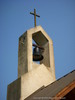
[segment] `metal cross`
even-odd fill
[[[34,9],[34,13],[32,12],[29,13],[33,15],[34,15],[34,27],[36,27],[36,17],[40,17],[40,16],[36,14],[36,9]]]

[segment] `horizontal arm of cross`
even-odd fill
[[[30,12],[30,14],[35,15],[34,13]],[[40,16],[36,14],[37,17],[41,17]]]

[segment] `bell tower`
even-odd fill
[[[18,77],[19,77],[24,74],[32,70],[33,69],[35,69],[35,66],[40,66],[42,64],[51,70],[49,71],[52,72],[53,77],[55,77],[55,70],[54,59],[53,44],[52,40],[43,29],[41,26],[37,26],[33,28],[28,30],[21,36],[20,36],[19,40],[19,44],[18,57]],[[33,44],[32,45],[32,40],[33,40],[35,41],[38,46],[39,44],[39,46],[44,48],[44,51],[42,55],[43,55],[43,60],[40,61],[40,64],[38,64],[34,62],[33,61],[33,52],[32,48]]]
[[[34,13],[30,13],[33,15],[34,15],[35,23],[35,27],[28,30],[19,37],[18,55],[18,79],[13,82],[12,83],[8,85],[7,94],[7,100],[24,100],[33,93],[39,89],[44,86],[44,87],[55,81],[55,70],[54,57],[53,44],[52,40],[44,30],[41,26],[36,26],[36,16],[38,17],[40,16],[36,14],[36,10],[34,8]],[[35,62],[33,61],[40,61],[40,63],[38,64]],[[36,44],[33,44],[33,40],[34,40]],[[33,48],[34,45],[34,50]]]

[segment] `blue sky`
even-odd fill
[[[27,30],[33,27],[34,27],[34,17],[28,13],[35,11],[34,10],[35,7],[36,9],[36,13],[40,15],[40,18],[37,18],[37,25],[41,25],[43,28],[53,40],[54,49],[55,65],[56,79],[60,78],[61,77],[66,74],[75,69],[75,30],[75,0],[0,0],[0,100],[6,100],[7,90],[7,85],[14,81],[16,78],[17,80],[18,70],[17,72],[18,66],[18,38]]]

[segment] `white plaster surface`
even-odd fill
[[[43,65],[45,64],[42,64],[36,67],[36,68],[29,72],[23,75],[18,79],[9,85],[8,87],[10,90],[8,93],[8,98],[7,96],[8,99],[6,100],[17,100],[17,97],[19,97],[19,99],[18,100],[23,100],[30,95],[43,86],[43,85],[46,86],[53,82],[54,81],[56,80],[53,78],[51,73],[50,72],[50,68],[49,68],[45,66]],[[20,93],[17,93],[17,89],[18,91]],[[19,83],[19,87],[17,86]],[[15,91],[16,89],[16,93]],[[11,95],[13,96],[10,96]]]

